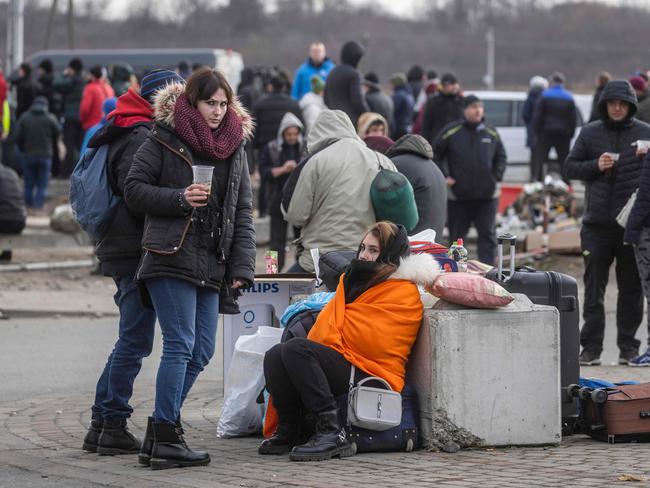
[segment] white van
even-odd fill
[[[530,151],[526,144],[526,127],[522,118],[522,110],[528,93],[521,91],[468,91],[465,95],[474,94],[483,101],[485,112],[485,119],[488,124],[496,128],[504,144],[507,156],[508,164],[504,177],[504,181],[513,182],[528,182],[530,177]],[[574,141],[578,134],[581,126],[587,122],[590,115],[592,100],[592,95],[584,95],[574,94],[574,98],[578,111],[578,119]],[[551,159],[557,157],[553,149],[550,155]]]

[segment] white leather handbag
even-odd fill
[[[383,431],[397,426],[401,423],[402,415],[402,398],[400,393],[392,390],[388,382],[381,378],[373,376],[363,379],[354,387],[355,366],[351,365],[350,388],[348,398],[348,425],[375,431]],[[364,384],[371,381],[377,381],[385,385],[386,389],[364,386]]]

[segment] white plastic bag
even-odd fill
[[[435,243],[436,235],[436,231],[433,229],[426,229],[416,234],[409,237],[409,241],[412,242],[416,241],[423,242],[428,242]]]
[[[224,403],[217,427],[217,436],[225,438],[255,434],[262,431],[262,423],[264,412],[264,404],[257,404],[257,399],[265,384],[263,372],[263,361],[265,352],[281,341],[282,329],[264,326],[260,326],[255,334],[241,336],[237,339],[225,382]]]

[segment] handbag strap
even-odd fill
[[[350,372],[349,387],[349,391],[351,391],[354,386],[355,368],[355,367],[352,363],[351,365]]]

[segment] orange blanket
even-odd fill
[[[423,307],[417,286],[409,280],[388,280],[367,290],[353,302],[346,305],[342,276],[335,296],[320,313],[316,322],[308,335],[309,339],[330,347],[341,353],[347,360],[358,368],[372,375],[385,379],[395,391],[401,392],[404,385],[406,364],[421,323],[423,314]]]

